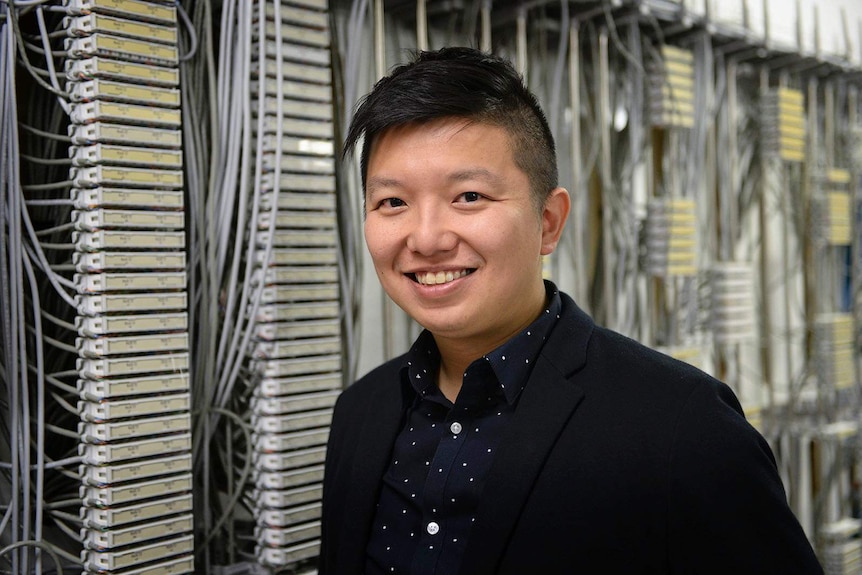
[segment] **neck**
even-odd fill
[[[463,376],[467,368],[472,362],[499,347],[523,330],[537,318],[546,304],[543,290],[542,296],[532,313],[504,332],[492,334],[488,337],[462,338],[452,338],[438,335],[434,336],[440,355],[440,364],[437,378],[438,386],[445,397],[454,403],[460,391],[463,381]]]

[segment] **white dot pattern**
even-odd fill
[[[461,390],[454,404],[444,397],[437,387],[435,374],[439,364],[439,353],[430,332],[423,332],[415,343],[403,368],[404,382],[416,392],[416,398],[406,414],[405,424],[395,442],[391,464],[384,476],[382,489],[367,551],[366,573],[409,573],[419,575],[439,575],[458,572],[487,476],[504,431],[548,334],[552,331],[561,308],[560,296],[547,282],[549,307],[529,328],[486,356],[472,363],[465,372]]]

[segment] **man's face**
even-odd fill
[[[365,238],[383,288],[396,303],[436,337],[475,343],[489,351],[528,325],[541,311],[545,298],[542,276],[542,255],[552,251],[560,234],[548,239],[546,216],[539,215],[531,198],[528,176],[514,164],[507,132],[498,126],[446,118],[422,124],[410,124],[393,128],[376,137],[369,157],[367,173]]]

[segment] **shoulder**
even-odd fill
[[[750,439],[752,429],[745,421],[739,401],[730,387],[694,366],[673,358],[612,330],[596,325],[571,300],[565,301],[558,328],[551,337],[543,354],[571,384],[582,389],[586,399],[579,412],[595,417],[596,424],[621,437],[638,436],[634,439],[640,443],[644,435],[668,451],[675,442],[674,437],[679,433],[697,434],[699,426],[727,434],[740,434]],[[572,360],[579,355],[583,356],[581,360]]]
[[[375,410],[375,403],[387,396],[401,396],[400,373],[405,361],[405,356],[399,356],[380,365],[369,372],[344,389],[336,401],[333,417],[333,426],[350,425],[368,414],[370,410]]]
[[[366,397],[378,391],[387,387],[391,387],[399,380],[401,370],[405,363],[405,355],[402,355],[386,362],[376,367],[343,390],[338,402],[350,403],[361,397]]]
[[[636,398],[646,395],[685,403],[693,392],[699,391],[715,397],[723,403],[728,403],[737,411],[741,411],[735,396],[728,386],[698,368],[653,349],[631,338],[607,328],[598,325],[569,298],[563,294],[563,309],[559,326],[544,352],[565,376],[571,376],[590,394],[609,394]],[[580,355],[582,359],[573,363],[571,359]]]

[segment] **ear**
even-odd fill
[[[565,188],[558,187],[551,191],[545,202],[542,214],[542,234],[541,255],[549,255],[555,250],[565,226],[571,205],[570,195]]]

